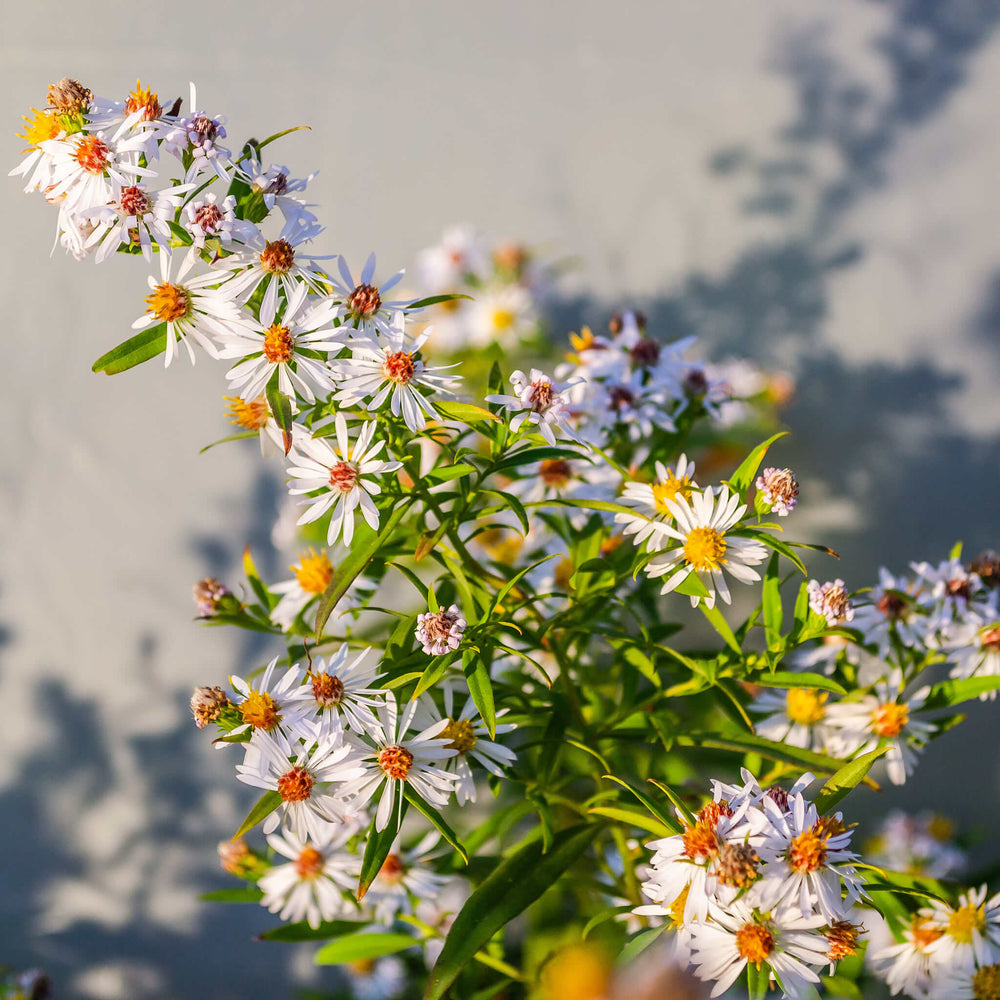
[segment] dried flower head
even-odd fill
[[[190,700],[190,705],[197,727],[201,729],[218,720],[224,710],[231,705],[230,700],[221,687],[197,686],[194,690]]]

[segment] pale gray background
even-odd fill
[[[896,3],[843,0],[669,0],[639,3],[119,3],[101,0],[77,6],[45,0],[5,11],[0,105],[8,136],[50,83],[68,73],[107,97],[125,93],[138,74],[167,100],[196,80],[203,108],[228,115],[233,143],[298,123],[312,125],[273,151],[296,171],[322,170],[310,192],[329,228],[321,245],[356,262],[374,248],[388,267],[412,264],[414,253],[456,220],[582,258],[560,313],[565,327],[604,323],[611,308],[642,300],[664,337],[698,332],[708,354],[740,353],[795,373],[800,391],[786,418],[796,437],[783,453],[805,483],[797,528],[842,550],[840,572],[854,587],[872,580],[878,565],[942,558],[956,536],[975,549],[997,543],[1000,333],[1000,140],[995,107],[1000,85],[1000,4],[984,0]],[[0,486],[0,962],[48,965],[63,997],[286,996],[308,976],[308,956],[249,941],[270,920],[262,910],[198,904],[195,893],[217,883],[214,843],[231,831],[250,798],[187,720],[186,699],[193,683],[218,681],[250,655],[237,637],[192,625],[189,584],[208,571],[233,574],[248,539],[273,573],[288,560],[267,554],[266,537],[280,491],[249,445],[198,456],[197,448],[225,432],[222,369],[203,357],[197,368],[148,366],[112,380],[89,373],[93,358],[122,339],[142,309],[145,266],[122,258],[98,269],[49,252],[55,214],[10,179],[3,210],[9,236],[0,245],[4,337],[0,414],[5,431]],[[911,786],[871,804],[934,805],[983,830],[982,861],[1000,853],[988,832],[1000,819],[995,706],[975,707],[974,721],[939,743]],[[11,136],[5,159],[14,166],[21,148]]]

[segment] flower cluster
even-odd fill
[[[678,812],[684,831],[648,845],[654,852],[643,893],[654,902],[637,908],[636,914],[669,919],[675,931],[674,949],[692,965],[699,978],[713,982],[712,997],[729,988],[750,964],[761,970],[789,997],[806,996],[808,984],[820,982],[818,970],[857,952],[862,926],[854,920],[862,882],[853,863],[859,857],[850,850],[852,831],[839,813],[821,815],[803,793],[814,777],[806,774],[788,791],[776,785],[764,790],[746,769],[741,787],[714,781],[714,799],[692,816]]]

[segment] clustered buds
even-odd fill
[[[458,648],[467,625],[456,605],[451,605],[447,610],[420,614],[417,617],[417,624],[415,635],[424,652],[430,655],[442,655]]]

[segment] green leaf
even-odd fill
[[[732,735],[700,734],[677,736],[677,743],[682,746],[689,745],[747,753],[756,753],[768,759],[780,762],[803,765],[810,770],[831,773],[835,773],[842,767],[844,762],[836,758],[746,733]]]
[[[761,686],[787,689],[802,688],[812,688],[826,690],[841,695],[846,695],[846,691],[838,682],[821,674],[810,672],[776,671],[772,673],[761,673],[748,678],[749,682]]]
[[[950,680],[934,685],[931,689],[923,706],[924,709],[934,709],[952,706],[990,692],[1000,689],[1000,676],[979,676],[960,680]]]
[[[530,528],[527,512],[519,498],[507,492],[493,489],[482,489],[482,493],[498,497],[503,502],[504,506],[512,510],[518,518],[526,536],[529,532]]]
[[[747,971],[748,1000],[766,1000],[769,987],[770,968],[765,962],[759,965],[752,962],[747,962]]]
[[[108,375],[118,374],[161,354],[166,350],[166,342],[167,328],[166,323],[160,323],[146,329],[118,345],[95,361],[92,366],[92,371],[96,373],[102,372]]]
[[[829,811],[866,777],[871,768],[878,759],[890,750],[890,746],[882,746],[855,759],[838,770],[827,780],[813,801],[820,814]]]
[[[354,933],[362,926],[368,926],[357,921],[345,920],[321,922],[318,927],[314,928],[304,921],[290,924],[284,924],[269,930],[257,936],[256,940],[280,942],[293,942],[325,940]]]
[[[603,778],[613,781],[626,789],[649,810],[651,814],[673,834],[680,833],[682,829],[678,822],[666,812],[642,790],[637,789],[627,782],[613,775],[605,774]],[[690,816],[690,811],[685,809],[681,811]]]
[[[316,953],[314,960],[317,965],[333,965],[375,958],[391,954],[420,945],[420,940],[408,934],[392,933],[364,932],[342,937],[327,944]]]
[[[282,799],[280,794],[273,790],[267,790],[249,812],[232,839],[235,840],[252,829],[281,805]]]
[[[744,527],[734,530],[733,534],[742,537],[752,538],[788,559],[804,575],[808,575],[807,569],[802,560],[789,544],[775,537],[769,532],[750,527]]]
[[[756,478],[758,470],[768,449],[774,443],[789,432],[779,432],[756,447],[739,466],[727,482],[731,488],[745,498],[749,488]]]
[[[494,935],[553,886],[559,878],[590,846],[600,830],[599,824],[585,824],[558,831],[548,853],[542,853],[542,844],[536,840],[504,859],[472,894],[456,917],[437,962],[429,974],[424,1000],[442,1000],[462,970]]]
[[[427,474],[422,477],[424,481],[442,482],[464,477],[469,475],[478,471],[475,466],[466,463],[449,466],[440,466],[430,470]]]
[[[656,819],[641,813],[618,806],[610,807],[591,807],[588,812],[592,814],[600,815],[632,827],[637,827],[662,838],[671,835],[674,831]]]
[[[317,638],[321,637],[323,628],[337,603],[385,542],[389,538],[408,510],[412,499],[399,502],[376,534],[364,521],[356,530],[350,553],[337,567],[329,584],[321,597],[317,610],[315,629]]]
[[[445,293],[424,298],[411,303],[405,308],[410,309],[418,309],[442,303],[464,299],[472,301],[472,297],[468,295],[459,293]]]
[[[248,430],[233,434],[217,440],[203,447],[199,450],[199,454],[203,454],[209,450],[219,445],[233,441],[259,437],[259,432],[254,430]]]
[[[651,778],[647,780],[663,792],[675,807],[682,815],[688,825],[695,825],[696,818],[680,797],[677,792],[665,783],[657,779]]]
[[[864,1000],[864,997],[856,983],[852,980],[844,976],[821,976],[826,996],[833,998],[844,998],[844,1000]]]
[[[305,125],[291,127],[275,133],[260,142],[255,143],[257,150],[261,150],[275,141],[285,136],[301,130],[311,130],[311,126]]]
[[[490,471],[498,472],[545,460],[566,459],[573,459],[589,462],[593,461],[586,455],[574,448],[549,446],[539,446],[523,448],[508,455],[495,464]]]
[[[703,599],[699,604],[699,608],[729,648],[739,655],[742,655],[742,649],[731,628],[719,609],[717,605],[709,608]],[[693,573],[688,577],[689,581]]]
[[[210,902],[237,903],[258,903],[262,900],[264,895],[262,891],[254,886],[217,890],[198,895],[199,900]]]
[[[390,852],[409,803],[404,797],[400,806],[397,798],[397,808],[393,809],[386,828],[380,832],[375,829],[376,818],[372,818],[363,855],[357,895],[358,903],[363,899],[371,884],[378,875]],[[388,794],[389,787],[387,783],[383,788],[382,795]]]
[[[481,656],[473,653],[470,662],[466,664],[464,670],[470,693],[475,705],[487,727],[491,740],[495,740],[496,732],[496,717],[494,696],[489,672]]]
[[[456,834],[443,818],[438,811],[429,804],[410,788],[408,784],[404,783],[403,792],[407,801],[415,807],[423,816],[429,820],[451,846],[460,854],[467,865],[469,861],[468,853]]]
[[[273,374],[266,387],[266,398],[271,413],[282,432],[284,452],[286,457],[291,450],[292,438],[292,419],[291,404],[289,398],[280,392],[278,385],[279,368],[276,366]]]
[[[437,401],[433,404],[441,416],[446,419],[456,420],[465,423],[471,423],[484,421],[499,422],[499,418],[487,409],[473,404],[454,401]]]
[[[647,948],[654,943],[659,936],[663,933],[668,925],[664,924],[658,927],[648,928],[639,931],[631,937],[618,956],[618,962],[624,967],[634,960]]]
[[[762,607],[767,645],[769,650],[777,650],[783,647],[782,631],[783,611],[780,590],[780,582],[778,565],[779,561],[779,553],[773,552],[769,560],[762,587]]]

